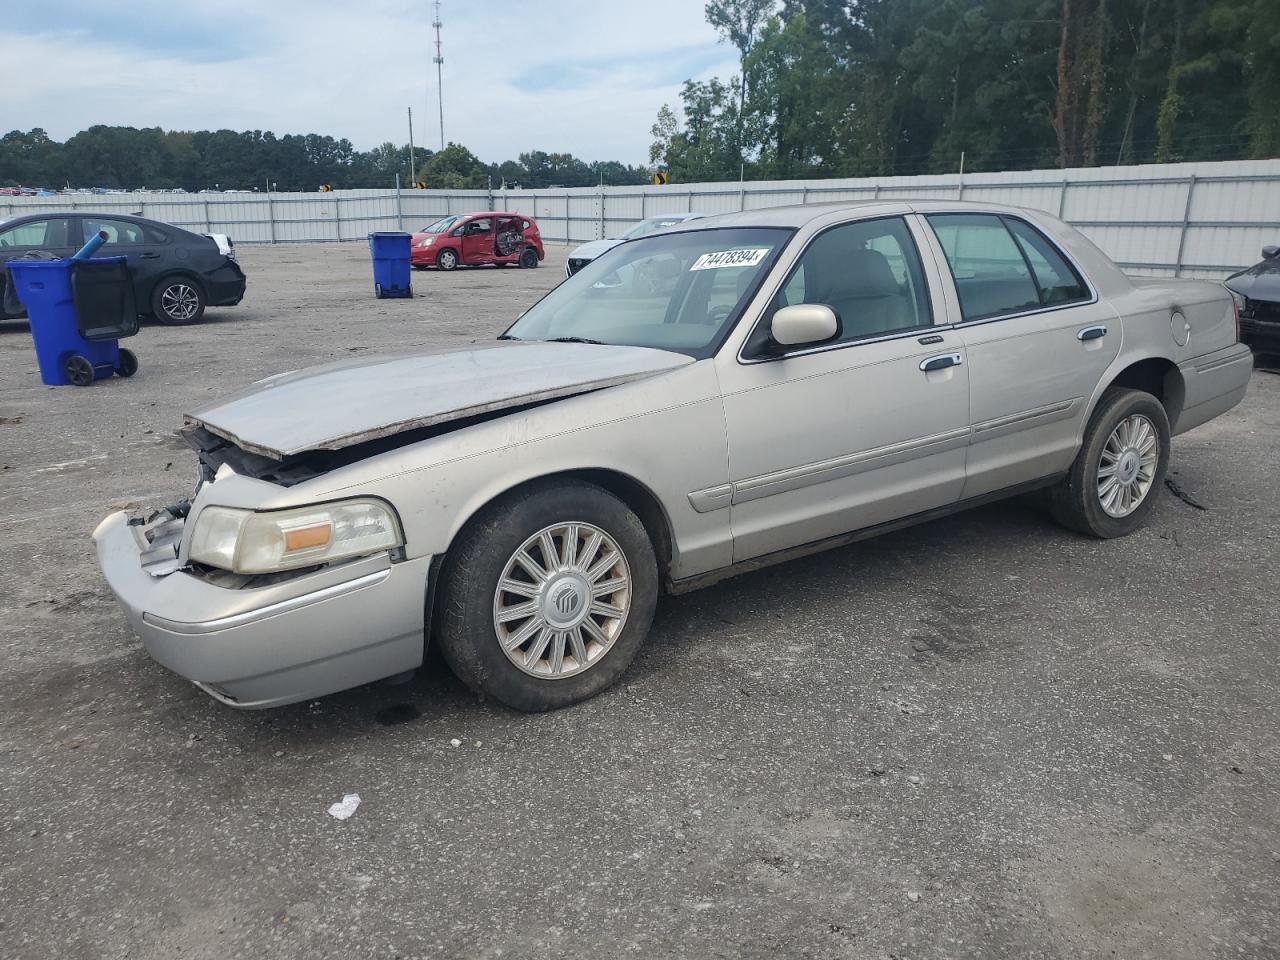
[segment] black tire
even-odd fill
[[[452,271],[458,266],[459,260],[457,255],[453,250],[445,249],[438,254],[436,262],[436,266],[443,271]]]
[[[1128,535],[1142,525],[1153,508],[1165,478],[1169,464],[1171,432],[1166,411],[1158,399],[1147,392],[1130,389],[1114,389],[1104,395],[1090,420],[1085,432],[1082,446],[1066,478],[1049,491],[1049,506],[1054,519],[1067,528],[1085,535],[1106,539]],[[1098,476],[1104,449],[1111,435],[1123,421],[1134,415],[1143,417],[1155,428],[1157,459],[1150,484],[1139,504],[1123,517],[1112,516],[1104,509],[1100,494]]]
[[[131,351],[125,348],[120,348],[119,353],[119,364],[116,370],[117,375],[124,378],[132,377],[138,371],[138,361],[136,355]]]
[[[658,594],[658,572],[653,546],[641,521],[620,499],[602,488],[580,481],[549,481],[528,486],[488,505],[468,524],[449,551],[442,573],[435,628],[440,650],[455,674],[474,690],[520,711],[539,712],[565,707],[598,694],[616,682],[630,664],[648,634]],[[533,676],[518,667],[501,648],[495,625],[495,593],[509,561],[532,536],[559,523],[591,524],[610,537],[624,557],[630,576],[630,605],[619,632],[598,659],[574,674],[554,679]]]
[[[64,374],[70,383],[79,386],[89,386],[95,381],[95,371],[91,361],[80,355],[71,355],[65,359],[63,364]]]
[[[152,311],[157,320],[167,325],[188,325],[200,322],[207,306],[206,297],[201,285],[191,277],[183,275],[176,275],[164,278],[156,284],[152,296]]]
[[[538,252],[532,248],[526,248],[522,253],[519,260],[519,267],[528,269],[536,268],[539,264]]]

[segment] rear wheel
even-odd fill
[[[131,377],[138,371],[138,361],[136,355],[131,351],[125,348],[120,348],[119,353],[119,364],[116,370],[117,374],[125,379]]]
[[[157,319],[166,324],[173,325],[183,325],[196,323],[201,320],[206,306],[205,297],[200,286],[189,277],[178,276],[163,279],[157,285],[152,296],[152,310]]]
[[[440,252],[437,258],[436,264],[439,269],[446,271],[450,271],[454,269],[458,266],[458,256],[454,251],[446,249]]]
[[[1165,408],[1153,395],[1138,390],[1120,389],[1106,393],[1086,428],[1083,445],[1067,477],[1050,491],[1050,508],[1057,522],[1075,531],[1100,538],[1125,536],[1141,526],[1152,509],[1168,468],[1171,432]]]
[[[469,524],[450,551],[441,586],[438,627],[441,652],[456,674],[473,689],[522,711],[543,711],[567,706],[597,694],[615,682],[627,668],[647,635],[659,590],[654,548],[639,518],[612,493],[577,480],[534,485],[493,503]]]
[[[528,269],[535,268],[539,265],[539,260],[537,251],[532,248],[526,248],[522,253],[519,260],[520,267]]]

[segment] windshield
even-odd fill
[[[710,355],[753,295],[793,231],[776,228],[730,228],[664,234],[624,243],[588,264],[539,301],[504,334],[505,338],[528,340],[572,340],[672,350],[700,358]]]
[[[436,221],[428,225],[421,229],[420,233],[435,234],[446,232],[453,226],[458,223],[461,217],[457,216],[451,216]]]
[[[647,235],[661,229],[683,223],[686,218],[675,216],[655,217],[644,219],[623,234],[620,239],[632,239]]]

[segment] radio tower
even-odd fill
[[[436,54],[433,59],[437,69],[437,84],[440,132],[440,144],[442,152],[445,147],[443,116],[442,67],[444,60],[442,54],[441,31],[442,24],[440,16],[440,0],[435,0],[434,4],[435,12],[435,17],[432,25],[435,30],[435,40]]]

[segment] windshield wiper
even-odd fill
[[[601,345],[605,342],[594,339],[574,336],[561,337],[551,338],[544,342],[567,343],[575,343]]]
[[[502,340],[506,340],[517,341],[521,339],[521,338],[505,333],[499,336],[495,339]]]

